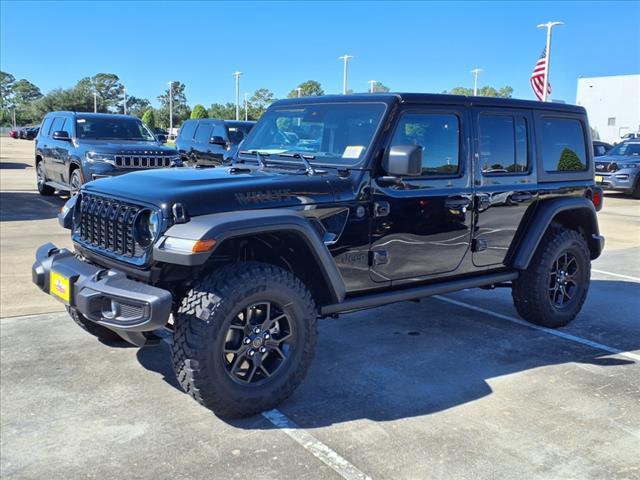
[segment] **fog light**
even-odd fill
[[[103,317],[110,320],[114,319],[120,316],[121,309],[119,303],[113,300],[109,300],[105,299],[103,303],[102,314]]]

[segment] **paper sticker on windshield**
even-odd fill
[[[85,123],[86,121],[86,119],[77,119],[76,122],[79,123]]]
[[[342,158],[350,158],[355,159],[359,158],[361,154],[365,147],[363,146],[347,146],[344,151],[342,155]]]

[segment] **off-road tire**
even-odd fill
[[[36,165],[37,184],[37,188],[40,195],[45,196],[50,196],[55,193],[55,189],[52,187],[45,184],[44,182],[46,178],[44,170],[44,166],[42,165],[42,161],[38,161]]]
[[[531,323],[550,328],[557,328],[565,326],[573,320],[581,309],[587,296],[590,280],[590,253],[584,236],[573,230],[555,227],[551,227],[544,235],[529,265],[528,269],[522,272],[517,280],[513,282],[512,296],[516,309],[520,316]],[[555,261],[565,252],[569,252],[576,260],[578,271],[576,284],[577,288],[568,304],[562,308],[557,308],[550,299],[551,272]]]
[[[175,316],[174,337],[171,349],[173,367],[177,378],[183,389],[198,402],[221,417],[238,418],[255,414],[273,408],[291,395],[303,379],[314,356],[317,333],[317,311],[311,294],[300,279],[287,270],[269,264],[256,262],[243,262],[226,266],[199,280],[183,299]],[[261,383],[242,385],[233,380],[227,369],[223,355],[225,340],[230,325],[242,310],[261,301],[267,301],[279,304],[295,326],[294,346],[291,355],[278,371]]]
[[[75,323],[81,328],[101,341],[106,344],[115,344],[124,342],[124,340],[116,333],[98,324],[89,320],[74,308],[67,307],[67,311]]]

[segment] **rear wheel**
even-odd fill
[[[46,178],[44,166],[42,161],[39,161],[36,165],[37,187],[39,194],[45,196],[49,196],[55,194],[55,189],[45,184]]]
[[[527,270],[523,272],[513,284],[512,293],[514,304],[520,316],[529,322],[551,328],[558,328],[566,325],[574,319],[581,309],[588,291],[590,280],[590,254],[584,237],[576,231],[559,228],[550,228],[545,234]]]
[[[244,417],[275,407],[292,393],[302,380],[313,357],[316,339],[316,309],[310,293],[301,281],[290,272],[272,265],[255,262],[249,262],[227,266],[201,279],[184,298],[176,315],[172,357],[175,373],[182,388],[201,404],[223,417]]]

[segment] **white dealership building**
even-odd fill
[[[591,127],[596,133],[594,137],[606,142],[613,143],[625,134],[640,131],[640,74],[596,77],[578,77],[576,104],[586,108]]]

